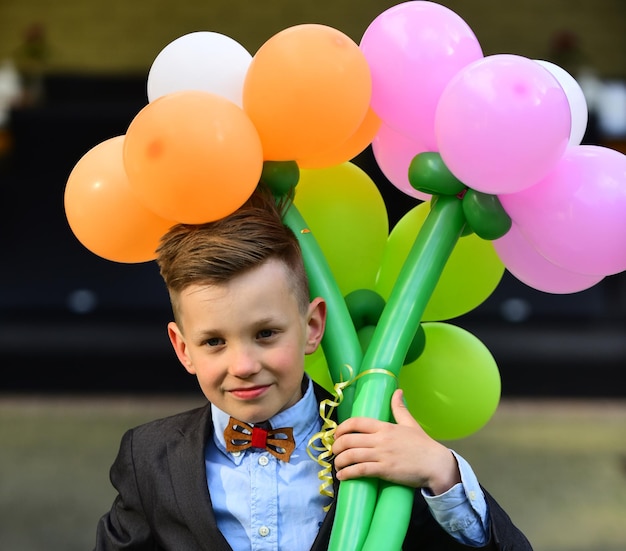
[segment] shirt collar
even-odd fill
[[[272,417],[269,420],[273,428],[292,427],[296,448],[304,449],[312,435],[319,430],[319,410],[311,379],[306,374],[306,390],[303,396],[297,403]],[[243,454],[236,457],[226,451],[224,431],[231,416],[211,403],[212,421],[214,430],[213,437],[215,443],[220,450],[238,464],[242,458]]]

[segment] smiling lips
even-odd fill
[[[255,399],[259,397],[266,392],[266,390],[270,388],[270,385],[260,385],[256,386],[247,388],[236,388],[229,391],[231,395],[243,400],[251,400]]]

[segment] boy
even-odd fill
[[[242,208],[222,220],[198,226],[177,225],[162,239],[157,259],[171,299],[175,321],[168,324],[168,334],[178,358],[188,372],[195,375],[209,403],[204,407],[143,425],[125,433],[110,477],[119,494],[110,511],[98,523],[96,550],[138,549],[186,551],[199,550],[324,550],[328,545],[334,514],[332,499],[319,492],[318,464],[308,456],[306,446],[320,429],[319,402],[329,396],[304,374],[304,356],[315,352],[324,334],[326,307],[323,298],[311,298],[297,238],[284,224],[272,196],[260,188]],[[362,418],[349,419],[337,427],[333,449],[337,481],[369,475],[416,488],[415,501],[404,549],[435,550],[476,549],[531,550],[530,544],[495,501],[479,485],[469,465],[463,459],[426,435],[404,406],[400,390],[392,398],[392,411],[397,424]]]

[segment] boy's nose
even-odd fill
[[[230,351],[232,352],[229,359],[229,372],[234,375],[240,378],[246,378],[259,372],[261,368],[261,363],[253,352],[247,347],[238,347]]]

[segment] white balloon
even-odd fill
[[[149,71],[147,82],[147,94],[150,102],[164,95],[179,91],[196,90],[210,92],[224,97],[241,107],[243,103],[243,85],[252,57],[244,47],[231,38],[222,34],[208,31],[198,31],[181,36],[166,46],[156,57]]]
[[[534,60],[548,70],[558,81],[565,93],[569,103],[572,121],[569,141],[568,146],[575,146],[580,145],[586,131],[588,120],[588,108],[584,93],[581,87],[573,76],[569,74],[566,70],[551,62],[543,60]]]

